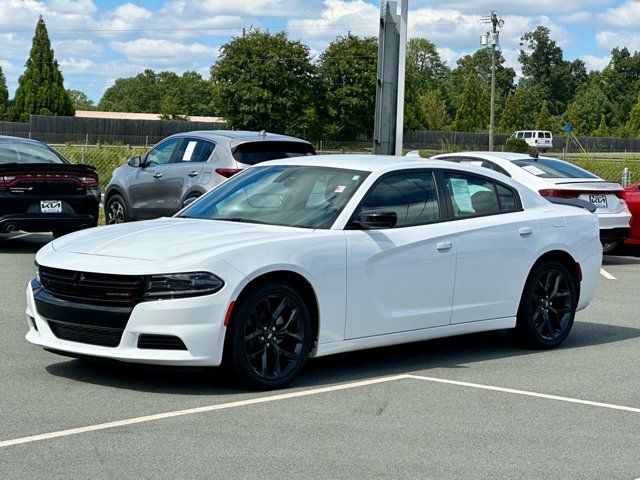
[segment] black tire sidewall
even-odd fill
[[[265,390],[281,388],[295,378],[303,368],[313,343],[312,335],[311,320],[308,307],[299,293],[294,289],[286,285],[274,283],[265,283],[254,288],[237,303],[232,313],[226,335],[223,364],[231,371],[233,380],[242,385],[256,389]],[[266,296],[273,294],[284,294],[297,304],[300,310],[301,319],[304,330],[304,336],[302,353],[297,365],[285,376],[278,379],[266,379],[254,372],[246,358],[244,339],[244,331],[249,315],[258,302]]]
[[[516,329],[521,339],[529,346],[534,348],[545,349],[554,348],[562,344],[569,334],[573,325],[578,301],[577,291],[574,279],[565,265],[558,261],[552,260],[546,260],[537,265],[530,274],[525,285],[518,312]],[[551,340],[545,339],[541,337],[534,325],[531,313],[532,299],[535,285],[542,273],[550,269],[560,271],[569,284],[572,298],[572,309],[570,319],[563,333],[558,338]]]
[[[128,208],[126,203],[122,197],[118,194],[113,194],[115,195],[110,196],[105,206],[105,222],[109,225],[108,221],[109,209],[112,203],[116,201],[121,204],[123,209],[124,217],[123,221],[125,223],[129,221],[129,217]]]

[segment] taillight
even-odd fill
[[[16,177],[14,176],[0,176],[0,187],[3,187],[8,186],[14,181]]]
[[[88,187],[94,187],[98,186],[98,178],[93,176],[83,176],[81,177],[77,177],[78,180],[83,186]]]
[[[579,191],[564,190],[554,189],[542,189],[544,190],[539,190],[539,194],[544,197],[567,198],[576,198],[580,195]]]
[[[216,167],[215,172],[222,176],[226,178],[229,178],[242,171],[242,169],[222,168],[217,168]]]

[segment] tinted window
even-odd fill
[[[544,135],[545,138],[552,138],[552,136],[550,132],[545,132]]]
[[[204,162],[208,160],[212,153],[215,147],[214,143],[199,139],[184,139],[178,148],[173,158],[173,162],[179,163],[180,162]]]
[[[462,218],[470,216],[499,213],[500,209],[493,182],[487,179],[470,175],[454,173],[443,172],[445,182],[446,190],[450,197],[453,210],[453,214],[455,218]]]
[[[53,151],[48,147],[44,145],[18,142],[0,142],[0,164],[11,163],[33,164],[40,163],[48,163],[61,164],[66,163]]]
[[[523,132],[517,132],[516,137],[517,138],[523,138]]]
[[[532,132],[528,131],[526,132],[524,132],[524,138],[531,138],[532,136]]]
[[[518,210],[515,194],[512,190],[500,184],[496,184],[496,190],[498,194],[499,204],[501,212],[509,212]]]
[[[369,192],[362,206],[362,210],[387,210],[394,211],[397,216],[396,228],[433,222],[440,219],[437,193],[433,176],[431,172],[418,172],[390,176],[381,181]]]
[[[239,145],[233,149],[233,156],[236,161],[248,165],[253,165],[270,160],[310,155],[315,155],[315,151],[312,145],[301,142],[273,141],[258,141],[256,142],[247,142]]]
[[[178,138],[165,141],[148,152],[145,162],[147,166],[162,165],[169,163],[171,159],[173,152],[175,148],[182,139]]]
[[[183,212],[180,217],[252,223],[260,223],[308,228],[330,228],[349,200],[369,173],[359,171],[335,168],[292,166],[265,166],[247,169],[222,184]]]
[[[533,175],[543,178],[598,178],[597,176],[579,167],[563,161],[555,159],[543,157],[537,159],[525,158],[518,160],[514,160],[513,163],[519,166]]]

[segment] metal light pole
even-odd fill
[[[489,135],[489,151],[494,151],[494,145],[495,111],[495,81],[496,63],[495,58],[496,52],[496,48],[499,44],[499,32],[498,28],[504,26],[504,21],[498,18],[496,12],[492,12],[490,16],[481,18],[482,23],[492,23],[491,31],[481,37],[481,45],[486,46],[489,42],[491,45],[491,76],[490,99],[490,112]]]

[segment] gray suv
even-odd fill
[[[263,132],[233,131],[197,131],[175,134],[158,143],[141,157],[133,157],[125,165],[114,170],[112,177],[106,188],[104,199],[106,224],[112,224],[173,215],[188,203],[245,168],[268,160],[307,155],[316,155],[312,144],[298,138]]]

